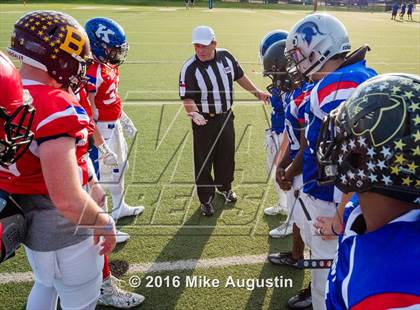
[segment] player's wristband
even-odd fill
[[[93,180],[95,175],[95,170],[92,162],[89,158],[87,161],[88,180],[89,183]]]
[[[101,227],[104,231],[111,233],[114,232],[115,228],[115,223],[113,219],[109,214],[108,217],[108,223],[105,225]]]
[[[340,236],[340,233],[335,232],[334,227],[334,223],[331,223],[331,230],[335,236]]]
[[[111,152],[111,151],[106,143],[104,143],[102,144],[97,147],[99,152],[102,154],[100,155],[104,155]]]

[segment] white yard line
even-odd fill
[[[196,259],[173,261],[175,262],[160,262],[141,264],[134,264],[129,267],[128,273],[150,273],[166,271],[184,270],[199,269],[204,269],[217,268],[229,266],[250,265],[256,264],[265,263],[267,255],[254,255],[250,256],[238,256],[196,260]]]
[[[171,262],[159,262],[151,263],[133,264],[129,266],[128,272],[129,274],[138,273],[153,273],[167,271],[202,269],[218,268],[230,266],[251,265],[265,263],[267,255],[263,254],[264,255],[238,256],[226,257],[207,259],[202,259],[198,260],[194,259],[186,260],[182,260]],[[0,285],[10,283],[34,282],[34,277],[32,272],[18,272],[16,273],[0,273]]]
[[[0,284],[15,283],[28,282],[32,282],[34,281],[34,277],[32,273],[33,272],[20,272],[16,273],[0,273]]]

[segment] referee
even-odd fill
[[[216,188],[219,194],[223,195],[226,202],[233,202],[237,201],[237,195],[232,191],[231,184],[234,178],[235,163],[234,158],[235,146],[234,116],[231,109],[233,104],[233,81],[238,82],[240,86],[251,93],[261,101],[268,102],[269,95],[257,89],[244,73],[241,67],[234,57],[227,50],[216,48],[217,44],[213,29],[207,26],[197,26],[192,33],[192,42],[196,53],[183,64],[180,74],[179,85],[179,92],[188,116],[192,119],[194,158],[195,181],[201,209],[204,215],[209,216],[215,214],[212,202]],[[211,173],[214,169],[214,179]]]

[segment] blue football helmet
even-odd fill
[[[90,41],[92,53],[95,58],[101,62],[113,66],[120,66],[126,59],[129,47],[127,42],[125,33],[122,27],[118,23],[111,19],[102,17],[96,17],[87,21],[85,25],[86,32]]]
[[[265,35],[262,40],[260,44],[259,51],[259,58],[262,63],[263,58],[267,51],[270,46],[276,42],[287,39],[288,33],[289,32],[282,30],[278,29],[270,32]]]

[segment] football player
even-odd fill
[[[268,49],[275,43],[287,38],[287,32],[280,30],[275,30],[266,34],[260,43],[259,54],[259,58],[263,68],[263,75],[270,78],[272,82],[267,88],[271,95],[270,99],[270,103],[272,107],[271,120],[271,127],[265,130],[265,142],[267,153],[267,171],[270,176],[277,163],[280,149],[286,149],[283,145],[284,120],[285,102],[286,92],[281,90],[280,87],[284,87],[284,76],[280,76],[277,72],[275,73],[271,66],[277,65],[275,56],[273,52],[266,57]],[[265,215],[276,215],[282,213],[287,214],[287,203],[285,194],[274,180],[275,189],[278,195],[278,200],[275,205],[264,210]],[[286,226],[281,226],[280,229],[275,229],[269,232],[271,237],[280,237],[292,233],[290,228],[285,235]],[[279,66],[276,70],[283,70]]]
[[[413,1],[410,1],[408,5],[407,12],[407,17],[410,22],[410,20],[413,21],[412,14],[412,13],[414,9],[414,5]]]
[[[393,2],[392,9],[392,13],[391,20],[395,20],[398,12],[399,6],[399,5],[396,1],[394,4]]]
[[[399,15],[401,21],[402,19],[403,21],[404,14],[405,16],[406,8],[406,3],[404,3],[406,2],[402,3],[401,7],[400,16]]]
[[[103,254],[109,254],[115,246],[115,223],[111,216],[105,213],[83,188],[87,184],[88,176],[85,157],[88,149],[87,130],[89,119],[85,111],[69,92],[69,88],[77,87],[83,78],[91,56],[88,38],[82,26],[69,15],[54,11],[33,11],[22,16],[14,25],[9,53],[22,62],[20,72],[23,86],[31,95],[36,112],[31,128],[34,134],[34,140],[30,147],[14,165],[0,171],[0,188],[5,191],[11,193],[14,201],[21,205],[28,223],[28,231],[24,242],[27,256],[35,277],[35,282],[28,299],[27,309],[55,309],[58,296],[62,309],[94,309],[102,282]]]
[[[118,93],[119,75],[119,66],[125,61],[128,51],[128,45],[124,31],[120,25],[111,19],[98,17],[87,21],[85,28],[90,41],[94,62],[89,66],[87,74],[88,81],[87,85],[88,99],[92,107],[93,115],[99,133],[106,142],[96,148],[101,155],[99,162],[95,152],[91,152],[91,156],[94,163],[98,163],[98,179],[112,195],[112,217],[116,220],[123,217],[140,215],[144,210],[143,206],[130,207],[124,200],[124,175],[128,167],[128,148],[122,130],[131,138],[135,137],[137,130],[131,120],[122,110],[120,97]],[[107,162],[108,157],[102,155],[111,153],[116,154],[117,162]],[[99,137],[94,135],[95,141]]]
[[[108,256],[104,255],[104,266],[102,272],[102,278],[103,280],[98,300],[98,304],[110,306],[117,308],[127,309],[138,306],[144,301],[145,297],[139,294],[124,290],[119,287],[119,280],[111,274]],[[89,170],[89,185],[87,189],[91,196],[104,211],[108,212],[106,194],[102,186],[97,179],[95,170],[91,159],[88,154],[86,158]],[[92,125],[88,127],[88,139],[90,143],[89,153],[96,142],[98,141],[93,141],[96,127],[93,119],[93,115],[89,101],[85,85],[82,85],[77,92],[76,97],[89,116]],[[116,240],[119,244],[119,238],[125,234],[117,230]],[[100,144],[104,143],[102,140]]]
[[[303,82],[309,79],[315,81],[315,85],[311,91],[308,104],[305,108],[305,140],[306,146],[303,152],[303,161],[302,170],[304,187],[299,199],[299,205],[305,211],[306,217],[303,229],[304,241],[311,250],[313,259],[333,259],[337,245],[336,238],[328,240],[322,238],[320,229],[315,233],[312,223],[319,217],[333,218],[337,212],[337,206],[342,200],[342,193],[332,185],[322,187],[317,184],[318,173],[316,153],[318,137],[322,120],[329,112],[344,102],[351,94],[358,85],[375,75],[375,71],[367,67],[364,59],[367,48],[362,48],[353,53],[350,57],[346,57],[351,48],[347,31],[342,23],[336,18],[328,14],[313,14],[305,17],[296,24],[289,33],[286,44],[286,53],[289,65],[288,72],[293,81]],[[312,280],[311,285],[312,303],[314,309],[325,309],[324,293],[326,280],[328,273],[328,269],[311,269]]]
[[[300,147],[300,140],[304,138],[304,108],[307,102],[313,84],[305,83],[296,88],[287,77],[286,66],[287,61],[284,54],[286,41],[282,40],[273,44],[268,50],[263,61],[266,70],[272,70],[281,78],[283,91],[287,91],[284,99],[286,107],[285,116],[285,124],[288,146],[286,150],[282,155],[278,164],[276,174],[276,181],[281,190],[287,193],[288,218],[284,224],[270,232],[270,236],[276,235],[281,236],[286,234],[285,225],[292,230],[293,238],[291,251],[270,254],[267,260],[276,265],[285,265],[300,268],[298,264],[299,260],[303,258],[304,244],[302,238],[300,229],[303,225],[304,215],[296,203],[297,199],[294,193],[302,188],[302,160],[303,148]],[[307,294],[303,294],[301,298],[293,298],[288,301],[288,306],[293,309],[303,309],[311,306],[311,299],[310,290],[305,290]]]
[[[33,120],[35,110],[32,105],[32,99],[27,91],[24,93],[18,71],[6,55],[0,52],[0,86],[3,91],[0,97],[0,170],[7,170],[7,167],[14,164],[27,150],[33,138],[33,134],[29,129]],[[13,256],[16,250],[24,240],[26,233],[26,225],[23,213],[20,207],[15,204],[13,200],[9,198],[9,193],[5,192],[0,189],[0,263]]]
[[[328,285],[326,299],[328,309],[420,309],[420,267],[420,249],[418,245],[420,234],[420,110],[418,99],[420,95],[420,79],[419,75],[399,74],[384,74],[371,79],[360,85],[349,99],[339,108],[335,110],[324,120],[319,141],[318,156],[321,169],[330,171],[328,182],[333,183],[344,192],[358,192],[349,205],[344,216],[345,228],[340,238],[338,250],[328,277]]]
[[[298,260],[303,258],[304,244],[300,235],[299,223],[303,220],[298,218],[300,216],[298,208],[295,208],[296,197],[294,195],[294,190],[299,190],[302,184],[301,169],[301,153],[299,140],[302,132],[304,98],[306,93],[303,86],[293,90],[293,86],[287,75],[286,69],[287,61],[284,55],[286,40],[281,40],[272,44],[268,49],[263,59],[264,74],[270,76],[274,83],[267,88],[272,92],[275,91],[282,94],[282,115],[287,137],[288,144],[286,149],[280,156],[279,162],[277,166],[276,177],[276,183],[280,190],[285,192],[287,196],[288,218],[285,223],[270,232],[270,236],[276,236],[281,237],[287,234],[289,230],[293,233],[292,251],[273,253],[268,256],[268,260],[272,263],[278,265],[286,265],[298,268]],[[307,307],[311,306],[310,294],[307,299],[299,302],[302,306]],[[290,308],[296,305],[294,303],[289,303]],[[297,114],[301,114],[300,118]]]

